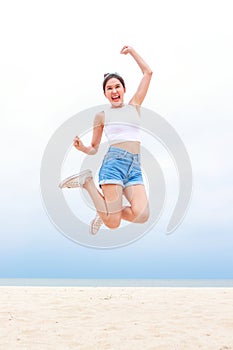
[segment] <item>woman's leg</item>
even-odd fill
[[[132,222],[139,223],[143,223],[147,221],[149,217],[149,205],[144,185],[131,185],[133,186],[129,186],[124,189],[123,193],[131,205],[132,206],[127,206],[122,209],[122,219]]]
[[[92,200],[99,215],[103,221],[106,226],[110,228],[118,228],[122,219],[132,222],[139,223],[143,223],[147,221],[149,217],[149,205],[144,185],[136,185],[128,186],[123,190],[121,185],[110,184],[102,185],[103,195],[98,191],[92,178],[88,178],[85,182],[83,186],[88,192]],[[123,193],[131,205],[122,208],[122,197]]]
[[[115,228],[119,227],[121,219],[122,205],[122,195],[123,191],[121,185],[110,184],[102,185],[103,196],[98,190],[92,178],[87,178],[83,186],[88,192],[92,200],[99,215],[103,221],[106,226],[110,228]]]

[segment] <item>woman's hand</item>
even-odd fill
[[[97,153],[98,147],[96,148],[91,145],[86,147],[86,145],[85,147],[81,140],[77,135],[74,139],[73,144],[76,149],[84,153],[89,155],[93,155]]]
[[[84,152],[85,148],[85,147],[81,140],[77,135],[74,139],[73,144],[76,149],[80,151]]]
[[[131,52],[132,52],[133,48],[129,46],[125,45],[120,52],[121,54],[125,54],[125,55]]]

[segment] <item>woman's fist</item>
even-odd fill
[[[125,45],[122,49],[120,53],[122,54],[126,54],[125,55],[129,53],[132,49],[132,47]]]

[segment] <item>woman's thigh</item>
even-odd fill
[[[149,205],[147,196],[144,185],[134,185],[126,187],[123,191],[124,195],[131,205],[132,211],[137,215],[145,214],[148,215],[149,213]]]
[[[121,185],[111,184],[106,184],[101,186],[103,193],[106,205],[107,213],[109,214],[113,214],[120,213],[122,209],[122,201],[123,189]]]
[[[110,184],[106,184],[101,186],[103,193],[105,201],[106,207],[106,214],[102,216],[102,218],[106,226],[113,229],[118,228],[121,222],[122,210],[122,193],[123,193],[121,185]]]

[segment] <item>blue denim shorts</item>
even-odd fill
[[[103,160],[103,162],[99,172],[99,183],[100,187],[105,184],[119,184],[124,188],[128,186],[142,184],[143,186],[143,179],[140,164],[140,155],[131,153],[123,149],[112,146],[111,145]]]

